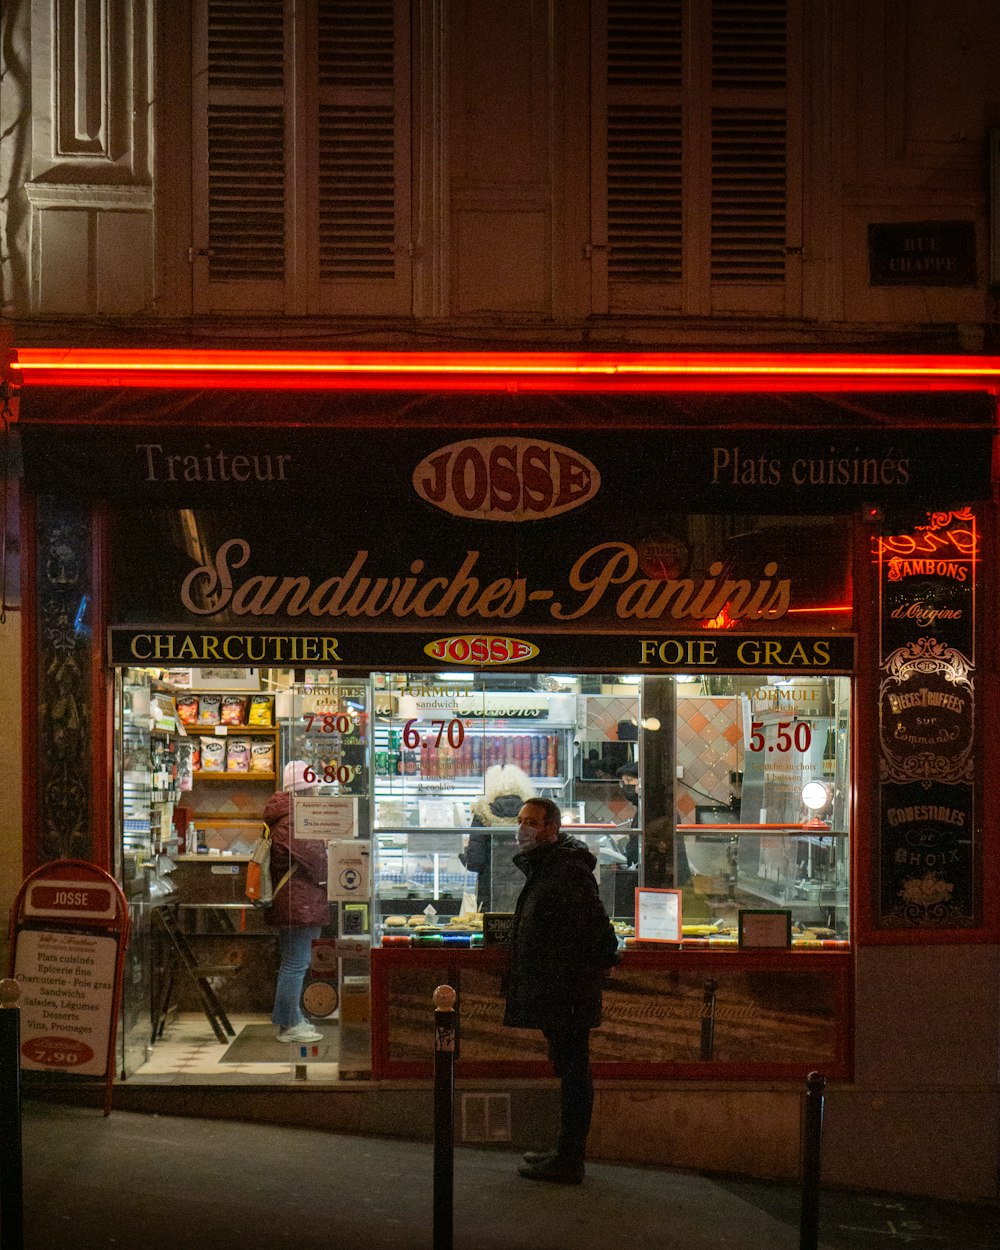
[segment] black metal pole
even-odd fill
[[[20,1077],[20,1012],[17,1005],[20,989],[17,981],[9,978],[0,981],[0,1245],[5,1250],[23,1250],[23,1184]]]
[[[453,1136],[454,1059],[456,1014],[454,1008],[457,993],[450,985],[440,985],[433,994],[435,1012],[434,1123],[433,1250],[453,1250],[453,1173],[454,1169]]]
[[[800,1250],[818,1250],[820,1185],[824,1097],[826,1078],[816,1071],[807,1076],[802,1164],[802,1190],[800,1228]]]
[[[715,999],[717,988],[717,981],[713,978],[709,978],[704,982],[702,1015],[701,1024],[701,1044],[700,1057],[704,1062],[713,1059],[714,1048]]]

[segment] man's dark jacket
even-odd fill
[[[595,1029],[601,1022],[601,987],[605,969],[617,962],[617,939],[599,896],[593,870],[597,860],[584,843],[563,833],[555,842],[514,856],[514,861],[527,877],[516,905],[513,921],[504,1024],[513,1027],[545,1029],[570,1025]]]

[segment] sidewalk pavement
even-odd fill
[[[26,1101],[22,1114],[25,1250],[353,1250],[431,1250],[433,1243],[433,1145],[344,1135],[315,1130],[114,1111],[106,1118],[100,1110]],[[519,1157],[508,1151],[457,1149],[454,1162],[454,1250],[799,1250],[799,1188],[666,1169],[591,1163],[582,1186],[566,1186],[527,1181],[515,1173]],[[999,1208],[885,1194],[824,1193],[820,1205],[820,1250],[882,1250],[897,1245],[916,1250],[999,1250]]]

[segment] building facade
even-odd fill
[[[826,1173],[831,1183],[996,1197],[1000,900],[997,892],[994,511],[996,35],[987,3],[933,4],[712,0],[485,3],[224,1],[115,6],[21,0],[4,7],[3,296],[10,350],[8,520],[5,599],[6,716],[4,798],[21,822],[6,831],[1,882],[9,904],[24,873],[59,857],[92,859],[134,890],[136,922],[117,1065],[135,1085],[173,1002],[157,997],[157,950],[147,857],[175,859],[180,878],[206,870],[189,906],[239,915],[240,950],[194,909],[185,935],[225,961],[267,970],[271,950],[227,880],[261,792],[208,762],[220,741],[231,760],[306,758],[372,854],[365,914],[337,896],[330,976],[312,978],[314,1003],[334,994],[344,1070],[352,1030],[375,1086],[426,1073],[418,1003],[447,974],[468,1006],[459,1074],[503,1110],[516,1141],[542,1060],[528,1040],[496,1042],[497,951],[474,949],[475,926],[438,925],[452,875],[459,918],[475,913],[458,859],[489,768],[515,765],[593,841],[625,954],[595,1051],[601,1085],[594,1148],[603,1155],[735,1170],[750,1153],[764,1175],[796,1172],[802,1077],[813,1068],[829,1074]],[[139,753],[166,734],[170,764],[139,768],[129,734],[162,695],[174,705]],[[180,704],[195,696],[200,757],[182,785]],[[625,762],[642,768],[642,801],[628,805],[610,779]],[[269,724],[247,724],[254,696],[273,697]],[[243,720],[211,719],[227,692]],[[798,801],[808,781],[823,783],[815,810]],[[343,945],[370,938],[370,961]],[[616,827],[638,830],[635,857]]]

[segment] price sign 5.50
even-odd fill
[[[747,746],[750,752],[776,751],[780,753],[794,751],[803,755],[809,752],[812,740],[812,730],[807,721],[779,722],[776,727],[775,741],[769,745],[765,739],[763,722],[754,720],[751,724],[751,732]]]

